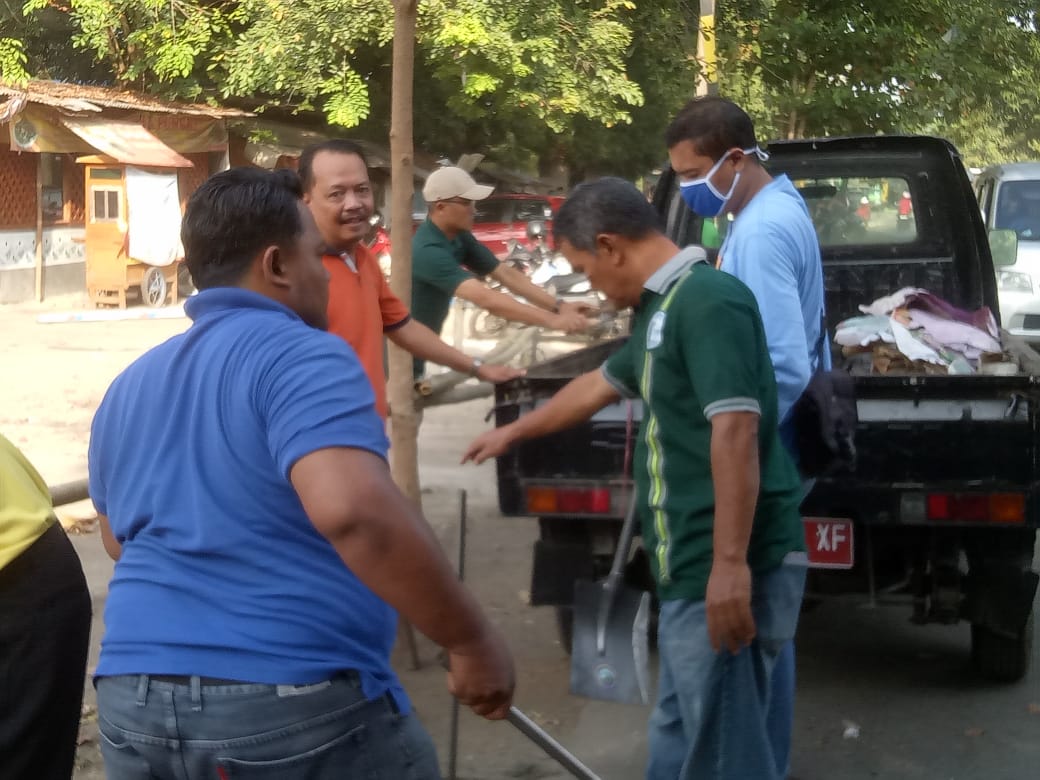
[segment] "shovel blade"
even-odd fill
[[[598,624],[604,584],[579,580],[575,582],[574,616],[570,691],[574,694],[590,698],[621,703],[647,704],[649,700],[648,639],[647,632],[650,604],[650,593],[623,586],[616,591],[606,622],[602,654],[597,641]]]

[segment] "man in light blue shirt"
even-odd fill
[[[734,218],[719,254],[720,267],[745,283],[755,295],[764,324],[768,348],[776,377],[781,438],[798,463],[790,411],[817,370],[831,368],[830,351],[824,325],[824,290],[819,242],[805,203],[786,175],[773,177],[761,164],[768,157],[759,147],[750,117],[738,105],[714,95],[690,101],[670,124],[665,135],[671,165],[679,180],[681,196],[690,208],[705,219],[728,214]],[[774,674],[769,726],[779,775],[785,777],[788,769],[794,693],[794,654],[792,645],[781,655]]]

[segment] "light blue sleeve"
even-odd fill
[[[732,234],[726,247],[722,269],[734,275],[752,290],[760,310],[777,385],[779,421],[783,421],[808,384],[811,376],[810,353],[815,351],[816,345],[808,345],[802,307],[798,290],[798,245],[789,238],[755,226],[740,235]]]

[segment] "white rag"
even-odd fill
[[[153,266],[164,267],[173,264],[183,253],[180,239],[181,217],[177,173],[153,173],[129,166],[126,170],[126,184],[128,208],[129,255],[131,259]]]

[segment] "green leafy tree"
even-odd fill
[[[16,39],[0,37],[0,79],[15,82],[22,82],[28,79],[28,74],[25,68],[27,59],[22,42]]]
[[[659,132],[660,114],[674,109],[691,90],[696,67],[691,55],[690,3],[679,0],[426,0],[418,4],[415,119],[416,139],[423,147],[451,157],[470,150],[494,154],[502,163],[530,168],[572,164],[580,170],[600,169],[613,157],[632,170],[658,152],[632,154]],[[393,12],[390,0],[194,0],[27,0],[23,11],[30,16],[61,13],[73,29],[66,39],[105,65],[113,80],[171,98],[217,98],[277,115],[304,114],[353,130],[358,136],[385,141],[388,127]]]
[[[206,69],[211,60],[230,45],[237,29],[244,21],[239,3],[216,0],[193,2],[174,0],[27,0],[22,11],[27,16],[49,11],[63,13],[72,25],[71,42],[76,49],[90,53],[96,62],[106,64],[111,79],[143,90],[170,97],[196,97],[213,85],[207,79]]]
[[[1025,0],[919,0],[915,3],[833,2],[826,0],[735,0],[720,7],[721,86],[729,94],[747,99],[765,135],[786,137],[961,128],[966,117],[995,118],[1001,125],[1020,109],[992,96],[1014,94],[1024,97],[1022,77],[1038,67],[1035,21],[1038,3]]]

